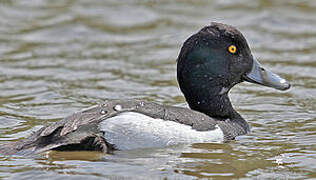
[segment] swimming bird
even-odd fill
[[[204,27],[190,37],[184,42],[177,60],[177,79],[181,90],[190,108],[178,107],[158,104],[141,100],[108,100],[103,103],[75,113],[64,119],[42,128],[35,132],[29,137],[19,141],[0,146],[0,153],[7,154],[28,155],[52,150],[63,151],[82,150],[101,151],[108,154],[114,150],[122,150],[153,147],[160,147],[177,144],[192,143],[221,142],[227,140],[232,140],[237,136],[244,135],[250,131],[249,125],[233,107],[228,95],[231,88],[237,84],[246,81],[282,90],[290,89],[290,83],[262,66],[252,54],[247,42],[241,32],[232,26],[214,22]]]

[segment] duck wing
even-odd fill
[[[105,153],[109,153],[113,150],[114,146],[106,141],[103,136],[103,132],[99,128],[100,122],[127,112],[134,112],[146,115],[156,119],[169,121],[173,121],[190,126],[197,131],[207,131],[216,129],[218,125],[222,128],[225,127],[225,121],[221,122],[202,113],[185,108],[171,106],[161,105],[154,103],[137,100],[111,100],[101,104],[84,109],[48,126],[42,128],[35,132],[29,137],[19,141],[6,144],[0,147],[0,153],[5,154],[30,155],[47,151],[52,150],[70,151],[71,150],[86,150],[101,151]]]

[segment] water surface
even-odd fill
[[[183,179],[210,178],[223,179],[227,178],[294,179],[316,178],[316,10],[316,2],[305,0],[260,0],[256,1],[246,0],[236,2],[232,0],[185,0],[181,1],[131,0],[127,1],[71,0],[30,0],[26,1],[10,0],[1,0],[0,5],[0,143],[19,140],[41,127],[52,123],[79,110],[103,101],[105,99],[123,99],[128,98],[143,99],[165,104],[187,106],[176,82],[176,59],[180,48],[185,39],[212,21],[224,22],[238,27],[247,38],[254,54],[265,66],[292,82],[291,90],[284,92],[248,83],[239,84],[230,93],[234,106],[252,126],[252,132],[229,143],[185,145],[154,149],[145,149],[130,151],[117,151],[113,156],[90,152],[52,152],[32,158],[14,157],[0,157],[0,178],[18,179],[59,179],[65,177],[72,179],[84,178],[95,179],[103,178],[116,179],[124,178],[143,179]]]

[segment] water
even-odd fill
[[[219,179],[231,178],[290,179],[316,178],[316,30],[316,2],[305,0],[260,0],[256,1],[246,0],[236,2],[232,0],[194,0],[174,1],[138,0],[121,1],[77,0],[30,0],[26,1],[8,0],[0,0],[0,143],[21,139],[44,125],[50,124],[72,113],[100,102],[105,99],[137,98],[167,104],[185,106],[184,99],[177,85],[175,59],[184,40],[189,36],[211,21],[219,21],[237,26],[247,38],[254,54],[265,66],[292,82],[291,90],[283,92],[247,83],[236,86],[230,94],[235,107],[252,126],[252,132],[245,136],[239,137],[237,141],[221,144],[197,144],[164,148],[129,151],[117,151],[113,156],[90,152],[53,152],[32,158],[14,157],[0,157],[0,178],[21,179],[59,179],[64,177],[75,179],[82,178],[97,179],[101,178],[116,179],[158,179],[166,177],[172,179],[214,178]]]

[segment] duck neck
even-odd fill
[[[186,98],[191,109],[199,111],[204,113],[212,117],[220,119],[240,119],[241,117],[238,112],[234,110],[228,95],[229,88],[212,86],[214,87],[212,88],[202,89],[201,88],[199,92],[192,96],[192,94],[186,97]]]

